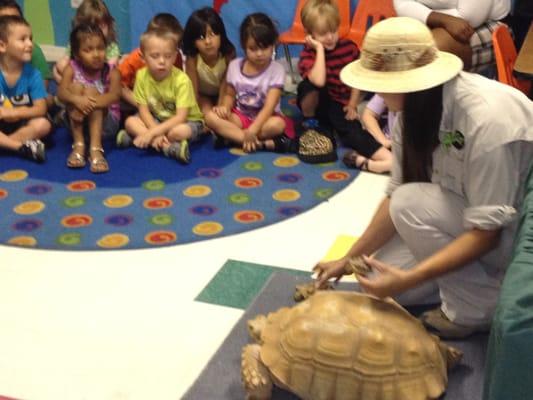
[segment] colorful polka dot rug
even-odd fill
[[[72,141],[67,129],[59,128],[52,135],[52,143],[47,152],[47,162],[40,164],[5,153],[0,154],[0,208],[1,218],[0,243],[6,245],[65,250],[90,250],[152,248],[165,245],[175,245],[240,233],[284,220],[299,214],[325,201],[350,183],[357,176],[357,171],[346,168],[340,161],[324,164],[304,164],[296,155],[265,152],[247,154],[236,148],[215,149],[210,136],[190,146],[192,163],[183,165],[158,153],[134,148],[118,149],[111,143],[104,144],[110,171],[104,174],[92,174],[87,166],[82,169],[70,169],[65,166]]]

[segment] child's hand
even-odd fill
[[[147,148],[151,144],[154,139],[154,135],[152,135],[149,131],[147,134],[141,135],[136,136],[133,142],[136,147],[141,148]]]
[[[214,106],[212,110],[219,118],[227,120],[229,117],[229,109],[225,106]]]
[[[243,147],[243,151],[248,153],[249,152],[253,152],[256,150],[258,143],[257,135],[252,131],[249,128],[244,130],[245,138],[244,136]]]
[[[381,143],[383,147],[384,147],[390,150],[392,147],[392,141],[389,139],[385,138]]]
[[[163,135],[155,137],[152,141],[151,144],[154,149],[158,151],[162,151],[163,149],[164,148],[170,145],[170,142],[169,142],[167,137]]]
[[[322,47],[323,49],[323,47],[322,43],[313,38],[312,35],[307,35],[305,38],[305,42],[307,45],[315,50],[317,50]]]
[[[351,105],[347,105],[343,107],[343,111],[345,112],[345,119],[351,121],[359,118],[356,107],[350,106]]]
[[[78,96],[73,105],[83,114],[86,115],[90,114],[95,108],[96,103],[96,99],[94,97],[90,96]]]

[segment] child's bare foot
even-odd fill
[[[85,144],[82,142],[75,142],[72,146],[72,150],[67,159],[67,166],[70,168],[82,168],[86,165],[85,154]]]
[[[103,148],[99,147],[91,147],[90,150],[89,160],[90,164],[90,171],[93,173],[104,173],[109,171],[109,166],[107,161],[104,156],[104,152]]]

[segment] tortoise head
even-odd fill
[[[267,319],[265,315],[258,315],[253,319],[249,320],[247,324],[248,330],[250,336],[255,342],[263,344],[262,343],[261,336],[263,329],[266,325]]]

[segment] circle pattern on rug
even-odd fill
[[[0,243],[15,246],[68,250],[134,249],[175,245],[240,233],[291,218],[325,201],[349,184],[357,175],[359,171],[346,168],[341,161],[312,165],[301,162],[296,155],[259,152],[248,154],[237,148],[214,149],[212,139],[208,137],[190,145],[192,161],[189,165],[182,165],[153,151],[140,150],[135,148],[118,149],[111,143],[104,143],[110,170],[107,174],[91,174],[88,168],[72,169],[66,167],[66,160],[73,141],[65,129],[57,129],[47,146],[47,162],[39,164],[5,153],[1,154],[0,177],[0,205],[2,225],[0,232]]]

